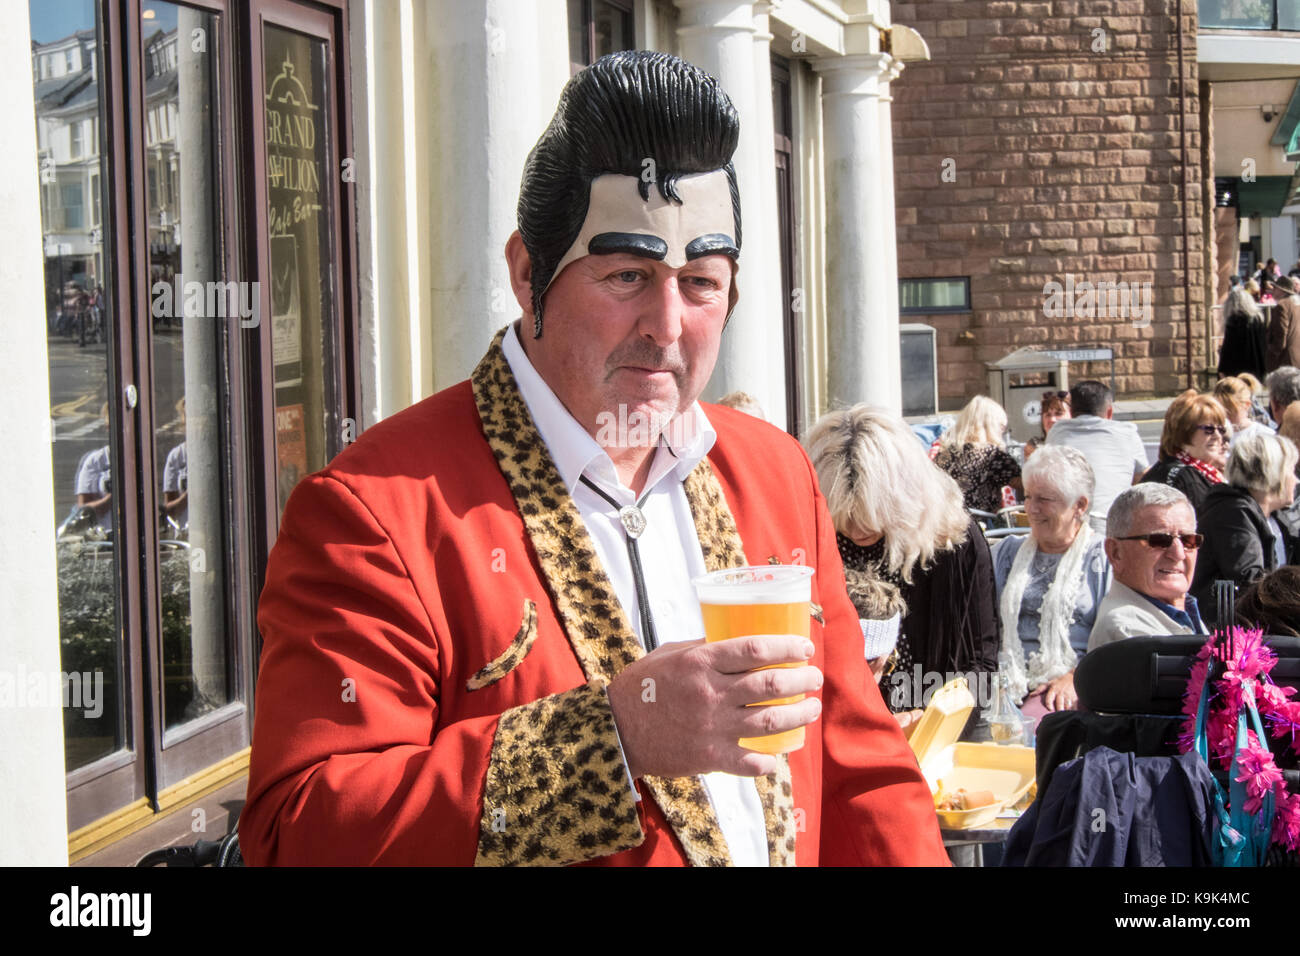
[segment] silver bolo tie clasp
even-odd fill
[[[633,539],[638,539],[646,528],[646,520],[640,509],[634,505],[627,505],[620,508],[619,513],[620,520],[628,536]]]

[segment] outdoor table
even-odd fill
[[[987,844],[1004,844],[1011,828],[1019,817],[999,817],[983,827],[965,829],[951,829],[940,826],[941,838],[955,867],[983,867],[983,846]]]

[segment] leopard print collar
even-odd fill
[[[509,327],[499,331],[471,378],[476,405],[485,436],[510,487],[562,625],[588,681],[608,681],[644,653],[606,575],[580,515],[561,478],[521,396],[500,344]],[[731,860],[709,797],[700,779],[644,777],[642,782],[648,787],[693,865],[729,865]],[[698,531],[706,565],[709,571],[746,564],[738,530],[707,457],[689,474],[684,487]],[[782,758],[777,773],[756,780],[765,818],[771,865],[794,864],[793,800],[788,760]]]

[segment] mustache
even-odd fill
[[[648,342],[634,345],[613,354],[607,362],[607,370],[611,375],[617,368],[628,366],[657,369],[668,371],[679,377],[686,372],[686,365],[682,357],[680,349],[676,347],[665,349]]]

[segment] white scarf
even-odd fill
[[[1021,606],[1029,578],[1030,567],[1038,549],[1032,535],[1020,545],[1003,588],[1000,602],[1002,637],[999,666],[1008,681],[1008,688],[1015,701],[1022,701],[1029,691],[1072,671],[1077,663],[1077,655],[1069,641],[1069,629],[1073,619],[1077,594],[1082,583],[1084,557],[1095,534],[1085,521],[1057,566],[1056,573],[1043,598],[1040,614],[1039,651],[1031,655],[1027,663],[1018,631]]]

